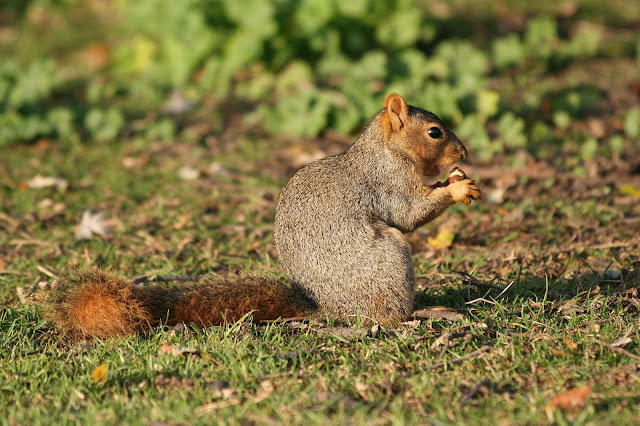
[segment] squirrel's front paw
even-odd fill
[[[481,198],[481,191],[474,181],[468,178],[452,183],[447,186],[451,194],[454,203],[461,201],[467,205],[469,205],[473,199],[477,200]]]

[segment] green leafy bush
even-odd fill
[[[543,97],[533,92],[525,97],[526,108],[508,108],[500,91],[488,87],[488,81],[496,75],[514,73],[543,72],[574,59],[600,55],[602,32],[598,26],[578,23],[564,32],[552,16],[534,16],[522,31],[499,35],[482,46],[473,41],[450,37],[451,22],[433,16],[430,7],[410,1],[358,0],[348,1],[326,0],[122,0],[115,2],[101,2],[91,11],[97,30],[78,19],[92,2],[29,2],[21,10],[22,21],[15,29],[21,34],[38,34],[45,31],[38,20],[58,22],[55,40],[38,46],[39,51],[50,53],[34,60],[27,53],[33,49],[19,47],[13,56],[0,61],[0,144],[31,141],[44,136],[74,143],[82,140],[108,142],[126,134],[146,138],[170,138],[181,132],[182,116],[192,108],[174,110],[165,106],[169,96],[177,90],[189,105],[218,108],[221,115],[233,110],[244,114],[246,126],[258,126],[273,135],[313,138],[329,127],[343,133],[354,133],[381,107],[385,94],[396,90],[411,102],[436,112],[476,147],[485,160],[504,150],[535,149],[531,140],[542,136],[546,142],[553,138],[552,126],[563,128],[599,103],[600,93],[570,88],[552,99],[550,114],[541,122],[539,117],[529,126],[521,115],[540,107]],[[151,113],[154,118],[146,128],[128,124]],[[626,135],[635,135],[635,117],[632,113],[625,122]],[[73,39],[68,46],[55,45]]]

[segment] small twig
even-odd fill
[[[204,277],[201,275],[170,275],[166,276],[144,276],[138,277],[132,280],[132,283],[136,284],[150,282],[159,282],[182,281],[199,281]]]
[[[27,302],[27,300],[24,294],[24,290],[23,287],[16,287],[16,292],[21,303],[22,304],[26,304]]]
[[[291,317],[281,318],[269,320],[264,320],[258,321],[262,324],[281,323],[295,322],[298,321],[307,320],[311,317],[307,316],[297,316],[295,317]]]
[[[640,356],[633,353],[620,347],[615,346],[606,342],[602,341],[598,339],[593,339],[594,342],[599,344],[613,351],[627,356],[635,360],[640,361]]]
[[[485,388],[489,388],[492,384],[491,380],[485,379],[476,384],[473,389],[471,389],[468,393],[464,395],[460,402],[462,406],[463,405],[466,404],[470,399],[474,398],[483,387]]]
[[[462,276],[467,279],[467,284],[482,288],[486,288],[499,290],[503,290],[503,287],[497,286],[490,283],[485,283],[479,280],[475,277],[465,272],[452,270],[453,272]],[[492,281],[495,281],[495,277]]]
[[[495,299],[500,298],[503,294],[507,292],[512,285],[517,281],[515,280],[513,280],[496,296]]]
[[[488,300],[483,297],[479,298],[477,298],[464,303],[467,305],[470,305],[475,304],[479,302],[482,302],[493,305],[495,304],[495,302]]]
[[[53,273],[42,266],[41,265],[37,265],[36,268],[37,270],[50,277],[54,279],[58,279],[58,276]]]
[[[492,289],[488,289],[484,295],[482,297],[471,300],[467,302],[464,303],[469,304],[473,304],[479,301],[482,301],[491,304],[495,304],[495,303],[488,300],[486,298]],[[468,297],[470,300],[470,292],[468,292]]]
[[[454,364],[459,363],[466,360],[474,358],[487,352],[492,349],[492,345],[484,345],[478,349],[467,354],[451,360],[447,360],[440,362],[424,367],[427,370],[431,370],[440,368],[445,366],[448,364]]]

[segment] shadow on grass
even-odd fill
[[[463,284],[427,289],[416,294],[415,304],[417,309],[437,305],[449,307],[461,311],[467,311],[474,302],[484,302],[489,304],[498,302],[503,305],[516,303],[520,305],[524,302],[547,302],[551,301],[562,303],[572,300],[576,302],[583,302],[597,295],[608,296],[612,302],[626,300],[640,308],[640,271],[620,270],[603,273],[596,273],[576,274],[569,278],[549,278],[531,275],[524,275],[509,285],[502,285],[471,279],[464,279]]]

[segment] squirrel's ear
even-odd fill
[[[386,96],[384,106],[387,110],[385,124],[390,128],[386,129],[389,133],[395,131],[400,131],[408,122],[408,107],[406,101],[399,95],[395,93],[392,93]]]

